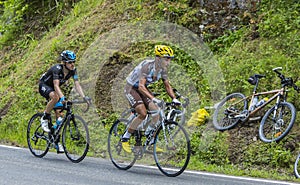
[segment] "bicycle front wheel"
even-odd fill
[[[247,97],[240,93],[233,93],[224,98],[219,104],[216,109],[213,116],[213,124],[216,129],[221,131],[233,128],[241,119],[245,119],[247,115],[243,115],[243,111],[247,109],[247,100],[242,100]]]
[[[186,168],[189,162],[191,153],[190,142],[188,135],[183,126],[176,122],[170,121],[172,122],[168,122],[163,126],[161,125],[158,129],[155,136],[155,141],[153,153],[155,158],[156,164],[161,172],[167,176],[174,177],[180,175]]]
[[[126,170],[132,167],[134,164],[137,158],[132,150],[130,151],[132,152],[126,152],[122,147],[121,137],[126,130],[128,120],[126,119],[118,119],[112,126],[109,132],[108,139],[108,150],[110,158],[112,162],[117,168],[122,170]],[[133,138],[135,137],[131,137],[129,141],[130,145],[130,148],[133,149],[134,147],[133,143],[135,143],[134,139]]]
[[[299,175],[300,169],[300,163],[299,165],[300,159],[300,154],[299,154],[296,159],[294,166],[294,173],[296,177],[296,178],[300,178],[300,173]]]
[[[76,115],[68,117],[68,118],[65,124],[62,136],[62,141],[65,152],[66,155],[68,159],[75,163],[77,163],[83,160],[87,154],[89,147],[89,135],[88,128],[86,123],[80,116]]]
[[[284,102],[280,102],[277,108],[274,106],[266,112],[261,121],[261,123],[259,129],[259,136],[262,141],[265,142],[269,143],[275,141],[279,141],[285,137],[289,132],[292,128],[296,118],[296,110],[292,103]]]
[[[43,115],[42,113],[38,113],[33,115],[28,124],[27,131],[27,142],[31,153],[35,156],[41,158],[46,155],[49,150],[48,137],[48,133],[42,130],[40,120]]]

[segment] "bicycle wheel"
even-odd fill
[[[68,159],[75,163],[82,161],[85,157],[88,151],[89,147],[89,135],[88,128],[86,123],[80,116],[76,115],[72,116],[69,116],[65,124],[63,131],[62,137],[62,141],[65,153]]]
[[[129,153],[125,151],[122,147],[121,138],[126,129],[127,125],[127,119],[118,119],[112,126],[109,132],[108,139],[108,150],[110,158],[112,162],[117,168],[122,170],[126,170],[132,167],[134,164],[137,158],[134,153],[134,152]],[[134,137],[131,137],[129,141],[132,149],[134,146],[135,140],[134,142]]]
[[[42,113],[38,113],[33,115],[28,124],[27,131],[27,140],[28,146],[32,154],[37,157],[41,158],[46,155],[49,150],[48,137],[48,133],[42,130],[40,120],[43,115]]]
[[[265,142],[269,143],[275,141],[279,141],[287,135],[293,126],[294,123],[296,118],[296,112],[295,108],[292,103],[284,102],[280,102],[277,108],[277,110],[275,110],[276,106],[274,106],[267,111],[263,117],[260,124],[259,131],[259,136],[262,141]]]
[[[219,104],[216,109],[213,116],[213,124],[216,129],[221,131],[233,128],[239,121],[247,116],[248,115],[243,113],[247,108],[247,99],[243,100],[246,96],[240,93],[233,93],[224,98]]]
[[[299,165],[300,158],[300,154],[299,154],[296,159],[294,166],[294,173],[297,178],[300,178],[299,171],[300,173],[300,163]]]
[[[155,135],[155,141],[154,148],[153,152],[156,164],[162,173],[169,177],[174,177],[180,175],[186,168],[189,162],[190,157],[191,153],[190,142],[188,135],[183,126],[177,123],[178,122],[167,122],[164,127],[162,126],[159,127]]]

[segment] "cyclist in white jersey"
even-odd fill
[[[173,99],[172,101],[177,104],[181,104],[176,98],[167,76],[167,68],[174,57],[173,50],[169,46],[161,45],[155,45],[155,54],[156,56],[154,60],[144,60],[137,66],[134,69],[126,79],[127,83],[125,87],[125,95],[128,100],[130,104],[135,110],[139,114],[131,123],[128,130],[126,132],[122,137],[122,146],[125,151],[129,153],[131,152],[130,146],[128,141],[131,135],[135,131],[138,126],[145,118],[147,114],[147,109],[152,110],[158,110],[157,104],[158,106],[162,101],[154,97],[147,87],[148,85],[158,81],[158,80],[162,79],[166,90],[169,96]],[[153,121],[148,127],[145,133],[146,135],[152,132],[158,120],[158,115],[153,115]]]

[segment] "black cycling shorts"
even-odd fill
[[[50,99],[49,94],[54,91],[55,91],[53,87],[47,85],[47,84],[40,82],[39,85],[39,93],[48,100]]]

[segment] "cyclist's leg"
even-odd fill
[[[51,87],[43,83],[40,83],[39,86],[39,92],[42,96],[48,100],[49,100],[47,104],[45,109],[44,114],[41,118],[41,124],[44,131],[49,132],[50,132],[50,129],[48,129],[52,126],[50,120],[51,119],[51,115],[50,113],[53,108],[55,104],[58,100],[59,98],[57,94],[54,90],[53,87]],[[49,124],[50,122],[50,126]]]
[[[146,105],[145,105],[141,95],[136,89],[132,88],[129,88],[125,89],[125,95],[131,106],[132,107],[133,107],[138,115],[130,124],[128,130],[128,132],[132,134],[145,118],[147,114]]]
[[[125,94],[130,104],[135,110],[138,115],[136,118],[134,118],[128,127],[128,129],[123,135],[121,139],[122,143],[122,147],[125,151],[129,153],[131,152],[131,148],[129,143],[130,137],[145,118],[147,113],[146,108],[139,94],[135,89],[131,88],[126,90],[125,89]]]

